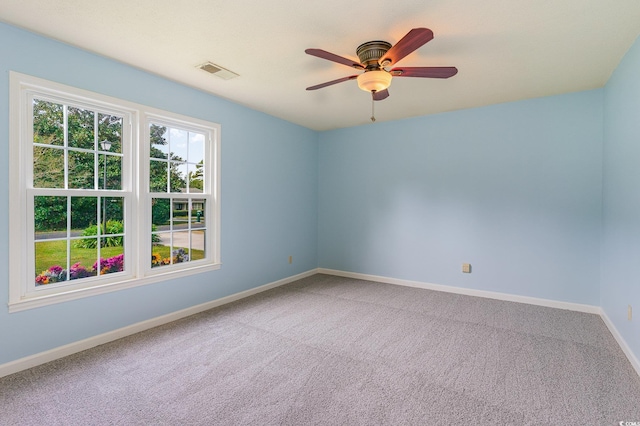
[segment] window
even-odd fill
[[[131,180],[127,173],[131,160],[128,152],[131,136],[129,131],[125,133],[123,123],[131,123],[131,113],[121,110],[107,111],[96,106],[82,106],[69,100],[34,93],[27,95],[25,100],[30,106],[26,122],[32,135],[32,149],[24,159],[31,165],[31,182],[25,187],[27,198],[27,233],[34,238],[33,263],[35,269],[34,292],[47,285],[49,290],[70,284],[74,280],[85,280],[102,275],[125,271],[124,249],[129,239],[125,229],[130,227],[123,211],[131,209]]]
[[[149,177],[148,181],[149,201],[151,208],[151,240],[150,267],[162,270],[169,266],[198,261],[206,258],[209,250],[207,246],[207,234],[211,232],[209,208],[212,204],[211,184],[211,173],[205,166],[205,160],[208,156],[208,146],[205,142],[210,137],[204,129],[157,117],[149,116],[147,121]]]
[[[219,268],[219,125],[95,94],[11,72],[10,192],[10,312]]]

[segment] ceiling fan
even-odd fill
[[[365,72],[309,87],[305,90],[315,90],[346,81],[356,79],[359,87],[365,91],[371,92],[373,101],[379,101],[385,99],[389,96],[388,88],[393,77],[447,78],[454,76],[458,71],[456,67],[397,67],[386,70],[423,45],[433,39],[433,32],[426,28],[414,28],[405,35],[399,42],[394,45],[384,41],[372,41],[361,44],[356,50],[359,62],[319,49],[312,48],[304,50],[307,54],[355,68]]]

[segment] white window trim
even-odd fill
[[[220,125],[207,121],[149,107],[11,71],[10,75],[9,212],[10,231],[9,236],[9,312],[15,312],[139,286],[188,276],[220,268]],[[113,277],[103,277],[99,282],[89,286],[81,283],[27,293],[27,281],[33,279],[27,272],[27,262],[33,261],[33,247],[29,246],[33,238],[26,235],[34,226],[27,223],[26,210],[29,206],[26,185],[32,169],[26,166],[33,141],[25,140],[31,115],[29,103],[20,99],[31,91],[47,94],[99,106],[109,110],[126,111],[131,120],[132,148],[130,152],[132,169],[126,171],[130,177],[127,190],[122,192],[122,197],[131,197],[130,208],[125,213],[129,228],[137,230],[137,238],[128,238],[125,244],[125,252],[133,253],[132,264],[127,266],[128,274],[115,273]],[[148,231],[151,227],[147,185],[148,179],[148,129],[147,124],[149,117],[200,129],[207,129],[211,137],[206,159],[212,166],[210,175],[211,205],[207,207],[206,214],[210,216],[207,228],[207,261],[187,262],[183,264],[151,269],[150,264],[151,245]]]

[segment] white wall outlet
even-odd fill
[[[289,256],[288,261],[289,264],[292,264],[292,256]]]
[[[628,320],[631,321],[632,319],[632,306],[630,305],[628,305]]]
[[[467,263],[463,263],[462,266],[462,272],[465,273],[471,273],[471,264]]]

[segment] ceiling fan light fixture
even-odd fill
[[[367,71],[357,76],[357,81],[359,88],[365,91],[370,92],[374,91],[378,92],[386,89],[391,85],[392,76],[389,72],[382,70],[374,70],[370,71]]]

